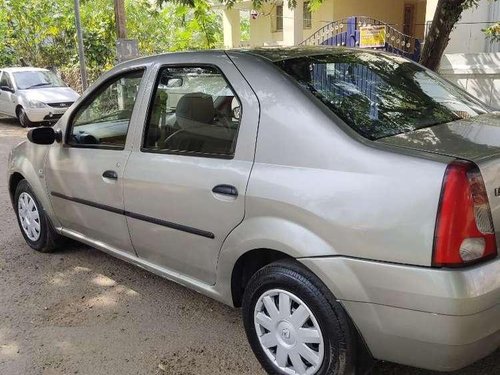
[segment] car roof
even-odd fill
[[[219,49],[177,52],[173,52],[149,56],[145,57],[141,57],[120,63],[117,66],[124,68],[130,66],[134,66],[142,64],[155,63],[159,58],[171,55],[187,55],[198,56],[201,63],[204,56],[219,55],[222,53],[226,53],[230,55],[234,53],[240,53],[257,56],[273,62],[306,56],[317,55],[327,53],[331,54],[362,53],[379,53],[379,51],[366,49],[331,46],[297,46],[295,47],[268,47],[245,49],[231,49],[223,50]]]
[[[0,72],[1,71],[13,73],[17,72],[30,71],[48,71],[48,69],[33,67],[8,67],[4,68],[0,68]]]
[[[375,52],[375,51],[357,48],[351,48],[323,45],[325,46],[306,46],[284,47],[279,47],[257,48],[250,49],[230,50],[231,51],[237,51],[248,54],[255,55],[262,57],[273,62],[280,61],[308,56],[321,55],[326,53],[331,54],[354,54],[362,52]]]

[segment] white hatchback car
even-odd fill
[[[22,127],[34,126],[38,123],[54,123],[60,118],[79,96],[79,94],[69,87],[55,74],[51,71],[46,69],[29,67],[21,67],[17,68],[7,68],[0,70],[0,114],[18,118]]]

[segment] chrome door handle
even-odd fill
[[[116,171],[111,170],[107,170],[103,172],[102,177],[110,179],[116,180],[118,179],[118,175]]]
[[[213,193],[218,194],[231,196],[236,197],[238,196],[238,192],[235,186],[225,184],[222,184],[215,186],[212,190]]]

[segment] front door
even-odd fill
[[[15,109],[16,103],[14,91],[14,87],[12,81],[7,72],[0,72],[0,113],[10,116],[15,116]]]
[[[218,254],[224,239],[243,219],[245,206],[245,192],[253,161],[258,115],[258,106],[255,96],[229,59],[224,55],[218,59],[219,65],[171,65],[160,68],[149,108],[144,135],[139,148],[132,153],[126,167],[124,192],[125,198],[125,209],[133,244],[140,258],[170,270],[209,284],[214,284]]]
[[[46,180],[54,211],[64,229],[98,242],[110,248],[134,254],[124,214],[123,191],[123,173],[130,151],[127,140],[130,126],[135,120],[133,109],[144,70],[134,70],[109,79],[89,95],[69,117],[64,144],[57,143],[51,146],[46,163]]]

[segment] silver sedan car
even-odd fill
[[[374,358],[434,370],[459,369],[495,351],[500,343],[500,226],[500,116],[459,88],[409,60],[385,53],[339,48],[298,48],[177,53],[138,59],[119,65],[103,76],[64,115],[54,127],[30,130],[28,140],[13,149],[9,161],[9,190],[22,234],[30,247],[46,253],[62,246],[65,236],[80,241],[232,306],[242,307],[244,324],[250,345],[265,370],[273,374],[347,374],[368,369]]]
[[[0,70],[0,114],[6,115],[12,117],[17,117],[22,127],[31,127],[42,123],[49,124],[55,123],[73,103],[80,95],[69,87],[55,74],[51,71],[46,69],[29,67],[19,67],[17,68],[5,68]]]

